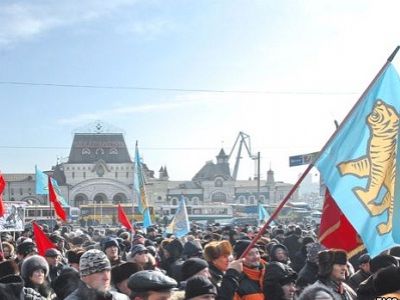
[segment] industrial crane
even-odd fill
[[[243,145],[244,145],[247,151],[249,157],[257,163],[258,161],[258,155],[253,155],[251,149],[251,145],[250,136],[247,134],[243,132],[239,132],[239,133],[233,146],[229,154],[228,159],[230,159],[239,141],[239,146],[233,171],[232,174],[233,179],[236,181],[238,172],[240,159],[242,158],[241,153]]]

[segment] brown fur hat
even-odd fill
[[[227,256],[232,255],[233,250],[231,245],[229,241],[227,240],[223,240],[221,241],[212,241],[205,246],[204,251],[204,257],[206,261],[210,262],[215,259],[223,255]]]
[[[318,253],[318,265],[319,269],[318,274],[321,277],[329,277],[333,269],[333,265],[336,264],[346,265],[347,261],[347,255],[345,251],[339,250],[325,250]]]

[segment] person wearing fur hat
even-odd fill
[[[65,300],[118,300],[127,300],[130,298],[125,295],[114,291],[110,291],[111,285],[111,265],[105,253],[96,249],[86,251],[81,257],[79,264],[79,272],[81,281],[78,288],[71,293]]]
[[[73,248],[75,249],[71,249],[66,252],[66,256],[68,263],[68,265],[78,271],[79,271],[79,262],[80,258],[83,254],[86,251],[82,248]]]
[[[311,286],[314,288],[319,288],[322,286],[329,289],[332,293],[336,299],[348,300],[357,299],[357,295],[344,281],[346,280],[347,262],[347,256],[346,252],[339,250],[327,250],[319,252],[318,257],[318,280]]]
[[[12,260],[16,258],[15,254],[15,250],[14,246],[10,243],[6,242],[3,242],[2,245],[3,253],[5,261],[6,260]]]
[[[205,246],[204,251],[204,256],[205,260],[209,263],[209,269],[211,276],[211,280],[215,286],[220,287],[222,282],[222,278],[229,267],[229,261],[231,254],[232,256],[233,251],[232,247],[229,241],[225,240],[221,241],[214,241],[210,242]]]
[[[29,239],[24,241],[17,246],[16,255],[17,253],[17,258],[18,262],[21,262],[27,257],[37,254],[38,251],[37,250],[36,244],[32,242],[33,241]]]
[[[289,258],[288,251],[285,245],[281,244],[276,244],[272,246],[269,254],[270,256],[270,261],[277,261],[286,264],[290,265],[290,260]]]
[[[46,260],[41,256],[37,255],[33,255],[25,259],[24,260],[21,266],[21,277],[24,283],[24,287],[31,288],[40,294],[43,298],[48,299],[52,299],[52,291],[48,285],[46,278],[49,272],[49,266]]]

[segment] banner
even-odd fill
[[[0,217],[0,232],[9,231],[24,231],[25,225],[25,209],[26,203],[22,202],[10,202],[4,201],[5,213],[3,217]]]

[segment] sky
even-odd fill
[[[341,122],[399,43],[400,37],[399,1],[263,0],[201,0],[145,0],[29,1],[1,0],[0,5],[0,103],[1,107],[0,146],[0,170],[4,173],[33,173],[35,164],[42,170],[48,170],[59,160],[67,160],[74,133],[98,119],[122,131],[132,156],[136,139],[145,163],[155,171],[166,164],[171,180],[190,180],[207,160],[214,160],[222,146],[229,155],[239,131],[246,132],[251,137],[252,154],[261,153],[261,178],[265,180],[267,169],[275,170],[275,179],[293,183],[306,166],[289,168],[289,156],[319,151],[335,130],[334,120]],[[239,169],[239,180],[254,176],[254,162],[243,151]],[[235,162],[236,150],[229,159],[232,168]]]

